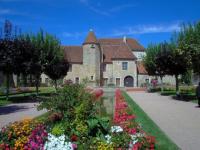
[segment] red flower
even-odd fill
[[[103,94],[103,90],[101,89],[95,89],[93,93],[94,93],[94,94],[97,99],[101,97]]]
[[[74,142],[78,140],[78,138],[74,133],[71,137],[71,141]]]

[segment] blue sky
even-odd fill
[[[81,45],[85,38],[89,29],[93,29],[95,32],[98,38],[109,37],[119,38],[125,36],[137,39],[140,43],[146,47],[150,43],[155,43],[166,40],[169,40],[172,33],[180,30],[180,24],[184,22],[185,23],[198,21],[200,18],[200,0],[125,0],[0,0],[0,27],[6,18],[8,19],[21,28],[23,32],[36,32],[41,28],[48,32],[57,36],[61,41],[63,45]]]

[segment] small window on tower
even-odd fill
[[[92,43],[91,48],[95,48],[95,45],[93,44]]]
[[[93,76],[91,76],[91,80],[93,80]]]

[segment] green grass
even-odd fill
[[[176,91],[172,91],[168,90],[169,91],[165,91],[161,92],[161,95],[166,96],[175,96],[176,95]]]
[[[198,101],[196,97],[196,94],[192,91],[188,91],[190,92],[186,91],[187,92],[182,91],[181,91],[180,95],[181,93],[181,99],[180,100],[189,102],[198,103]],[[168,91],[164,90],[163,92],[160,92],[161,95],[166,96],[171,96],[176,99],[175,96],[176,98],[176,91],[174,90],[166,90]]]
[[[39,92],[42,93],[50,93],[55,92],[55,88],[53,87],[39,87]],[[30,87],[31,90],[35,90],[35,87]]]
[[[134,101],[130,98],[126,92],[123,92],[123,96],[124,96],[130,108],[137,117],[136,120],[139,124],[141,124],[143,129],[146,133],[155,137],[156,139],[156,149],[159,150],[179,150],[178,146],[158,127],[149,117]],[[149,107],[151,107],[150,105]]]
[[[0,100],[0,106],[4,106],[9,104],[13,102],[5,100]]]
[[[48,117],[50,114],[50,112],[47,112],[43,114],[34,118],[34,120],[41,122],[46,122],[48,118]]]
[[[36,92],[25,92],[27,93],[22,93],[9,95],[9,102],[12,103],[12,102],[15,103],[24,102],[28,99],[32,99],[31,98],[36,96]],[[48,96],[50,94],[55,92],[55,88],[51,87],[40,87],[39,90],[39,96]],[[0,101],[4,101],[5,102],[1,102],[4,103],[6,104],[6,96],[0,96]],[[35,89],[34,87],[30,87],[31,91]]]

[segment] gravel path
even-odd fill
[[[45,110],[39,111],[37,111],[37,107],[38,103],[18,103],[16,104],[12,104],[0,107],[0,128],[1,128],[6,125],[10,123],[11,122],[18,121],[25,118],[33,118],[42,114],[46,112]]]
[[[199,150],[200,148],[200,109],[195,103],[179,101],[175,100],[168,96],[162,96],[157,93],[135,92],[128,92],[128,93],[134,100],[151,118],[176,144],[183,150]]]

